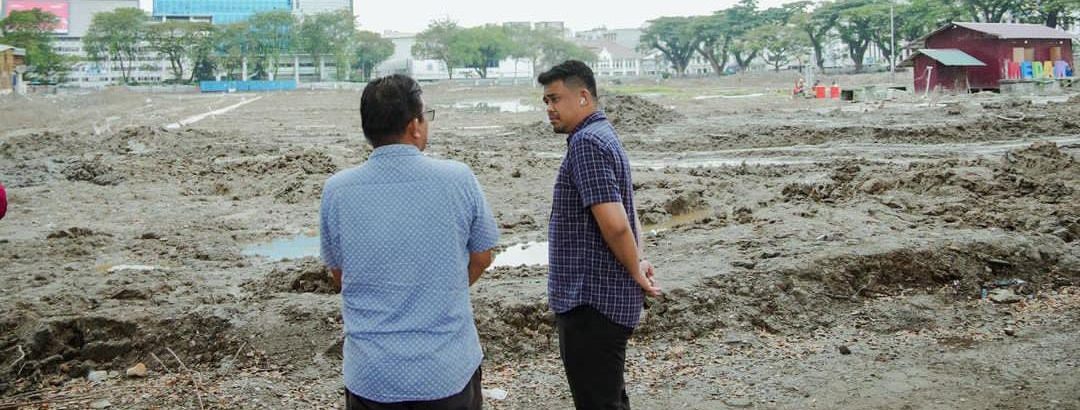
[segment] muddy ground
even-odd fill
[[[784,94],[789,78],[759,74],[720,79],[601,84],[604,101],[633,162],[638,211],[647,227],[647,254],[657,267],[665,297],[651,301],[628,352],[628,389],[634,408],[798,408],[979,409],[1080,408],[1080,107],[1080,98],[978,95],[919,98],[911,95],[854,103],[792,99]],[[0,235],[0,408],[335,408],[341,403],[339,302],[317,257],[278,260],[248,254],[251,246],[274,240],[316,234],[320,186],[333,173],[362,163],[370,151],[360,132],[357,91],[304,91],[258,95],[150,94],[111,90],[92,94],[0,99],[0,176],[11,201]],[[538,88],[427,84],[425,98],[437,111],[428,154],[465,162],[477,172],[502,228],[502,247],[545,240],[550,191],[566,141],[544,127]],[[571,404],[559,364],[552,316],[546,308],[544,266],[494,267],[473,290],[473,304],[486,355],[484,388],[506,390],[506,399],[486,401],[495,409],[570,408]],[[140,362],[149,368],[146,378],[125,378],[124,371]],[[192,122],[194,116],[243,103],[240,107]],[[859,76],[852,83],[880,83],[881,77]]]

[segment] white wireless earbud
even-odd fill
[[[586,99],[584,98],[583,97],[580,101],[580,105],[585,106],[586,104]]]

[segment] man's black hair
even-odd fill
[[[562,80],[567,86],[584,87],[588,90],[594,99],[599,97],[597,91],[595,78],[592,70],[583,62],[576,60],[568,60],[553,67],[549,70],[538,75],[538,82],[542,85],[549,85],[555,81]]]
[[[399,138],[405,131],[409,123],[414,119],[423,119],[423,103],[421,97],[422,91],[418,83],[408,76],[397,74],[376,79],[368,84],[363,91],[360,104],[362,127],[365,136],[373,146],[377,147],[399,142]]]

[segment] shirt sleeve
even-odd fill
[[[583,207],[588,208],[596,204],[602,203],[621,202],[622,198],[615,174],[615,166],[614,159],[595,142],[584,138],[579,138],[570,145],[570,154],[572,158],[572,169],[571,176],[580,195]]]
[[[332,222],[335,219],[332,201],[324,190],[320,210],[320,245],[321,257],[325,265],[332,269],[340,269],[341,265],[339,248],[338,231]]]
[[[470,253],[483,252],[492,249],[497,245],[499,237],[499,230],[496,221],[488,204],[482,188],[475,176],[470,171],[470,196],[474,198],[472,219],[467,247]]]

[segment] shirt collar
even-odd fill
[[[369,157],[369,159],[384,157],[420,156],[421,154],[420,150],[415,146],[410,144],[392,144],[390,145],[386,145],[376,148]]]
[[[569,143],[573,137],[580,131],[587,126],[593,123],[601,121],[607,120],[606,116],[601,110],[597,110],[592,113],[583,119],[579,125],[569,134],[567,138],[567,142]]]

